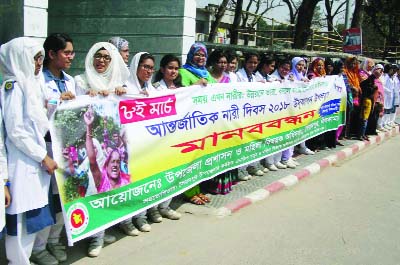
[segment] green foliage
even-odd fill
[[[312,25],[311,27],[315,30],[322,30],[325,26],[326,28],[326,20],[323,14],[320,6],[318,5],[316,5],[314,12],[313,18],[312,21]]]
[[[87,172],[81,172],[80,176],[75,176],[67,177],[65,182],[64,185],[65,198],[66,202],[70,202],[85,196],[86,191],[88,183],[88,176]]]
[[[57,135],[60,135],[63,140],[62,147],[74,146],[78,147],[85,143],[86,131],[86,127],[83,116],[87,110],[87,106],[85,108],[70,110],[57,111],[54,121]],[[93,137],[97,139],[101,142],[105,141],[104,140],[104,125],[106,120],[106,128],[110,135],[114,131],[120,131],[120,126],[110,117],[102,117],[96,114],[93,124]]]
[[[63,147],[74,146],[78,146],[84,143],[84,139],[86,131],[86,126],[84,125],[83,116],[87,108],[81,108],[83,109],[69,110],[57,111],[55,117],[54,122],[56,129],[57,135],[61,136],[63,140]]]
[[[400,24],[398,18],[399,17],[400,1],[396,0],[376,0],[374,1],[368,1],[368,3],[364,8],[365,14],[364,19],[363,26],[367,26],[363,33],[364,36],[370,37],[371,41],[379,39],[382,44],[383,38],[386,38],[388,45],[400,45]]]

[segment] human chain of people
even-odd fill
[[[209,194],[224,195],[230,193],[238,181],[250,181],[258,176],[299,166],[299,162],[293,157],[295,151],[305,155],[312,155],[323,148],[334,148],[348,138],[369,142],[369,136],[392,129],[395,125],[396,112],[399,106],[400,72],[397,64],[381,62],[368,58],[361,62],[353,55],[345,59],[298,56],[291,58],[251,52],[240,54],[234,50],[208,49],[203,43],[195,42],[188,51],[183,65],[178,55],[169,54],[162,57],[158,67],[153,55],[148,52],[138,52],[129,61],[129,42],[119,36],[93,44],[86,54],[84,72],[74,77],[67,73],[75,59],[74,41],[67,33],[53,33],[48,35],[42,46],[35,38],[17,37],[0,46],[1,97],[0,150],[0,175],[6,187],[0,190],[0,228],[3,232],[7,258],[10,264],[57,264],[68,260],[65,241],[60,237],[64,229],[69,234],[72,228],[79,241],[86,236],[79,236],[97,225],[90,217],[91,211],[83,201],[116,193],[122,188],[130,189],[149,175],[145,170],[156,174],[165,171],[164,164],[176,169],[185,167],[200,157],[190,158],[190,154],[206,155],[239,145],[242,154],[233,151],[231,161],[213,161],[213,167],[178,180],[179,187],[168,192],[161,191],[141,200],[144,205],[131,205],[125,217],[110,222],[130,237],[151,231],[149,220],[157,224],[165,218],[177,220],[183,216],[169,206],[174,196],[182,196],[188,202],[200,206],[210,202]],[[176,107],[177,121],[198,111],[213,118],[208,125],[189,130],[175,131],[171,135],[162,131],[150,134],[146,127],[170,121],[173,111],[173,96],[157,102],[158,97],[179,94],[186,90],[192,92],[186,99],[187,106],[184,111]],[[63,109],[68,103],[82,100],[80,96],[106,98],[112,96],[125,100],[129,97],[150,105],[127,105],[106,116],[108,106],[98,106],[94,103],[73,110]],[[116,242],[116,237],[108,232],[106,224],[89,236],[87,254],[91,257],[99,256],[104,244]],[[233,85],[241,83],[246,88],[208,94],[198,92],[217,83]],[[259,132],[272,122],[285,128],[283,134],[264,135]],[[143,123],[147,126],[138,127],[146,137],[135,140],[131,147],[128,139],[135,137],[135,132],[124,127]],[[239,123],[233,128],[219,123],[230,118],[229,125],[248,117],[247,123]],[[121,110],[128,122],[124,124],[115,116]],[[277,116],[258,121],[263,112]],[[336,79],[331,89],[325,90],[327,80]],[[257,143],[258,137],[269,139],[269,145]],[[151,168],[148,163],[152,156],[157,159]],[[143,156],[133,156],[136,146]],[[285,94],[290,100],[274,100]],[[156,152],[148,151],[159,146],[166,147]],[[176,137],[173,142],[166,143],[167,137]],[[266,86],[261,90],[252,88],[261,84]],[[113,202],[122,200],[124,195],[118,195]],[[143,106],[142,117],[136,110]],[[215,119],[223,109],[222,119]],[[63,212],[63,206],[69,203],[70,207]],[[280,84],[278,90],[267,89]],[[273,100],[267,104],[257,100]],[[174,128],[165,126],[165,132]],[[206,122],[200,117],[195,121]],[[207,127],[203,134],[199,131]]]

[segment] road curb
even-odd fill
[[[218,217],[221,218],[228,216],[256,202],[261,201],[280,191],[293,187],[306,177],[317,174],[324,169],[329,167],[338,162],[346,159],[356,154],[362,150],[376,144],[378,144],[389,138],[399,134],[399,126],[397,126],[390,131],[380,133],[376,136],[370,136],[370,141],[361,141],[353,144],[338,151],[334,154],[329,155],[301,169],[293,174],[290,174],[278,180],[273,182],[268,185],[249,194],[237,200],[217,209]]]

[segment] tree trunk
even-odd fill
[[[296,14],[295,16],[294,8],[289,0],[283,0],[283,2],[287,5],[289,10],[290,22],[291,24],[295,24]]]
[[[212,23],[208,39],[208,42],[214,42],[215,37],[220,23],[222,18],[224,15],[226,9],[229,2],[229,0],[223,0],[223,1],[219,7],[217,12],[215,15],[215,21]]]
[[[363,2],[365,0],[355,0],[355,8],[353,14],[353,16],[351,24],[351,28],[359,28],[361,27],[364,9]]]
[[[236,6],[234,20],[231,29],[231,44],[238,44],[238,38],[239,40],[238,33],[239,33],[238,31],[240,24],[242,10],[243,4],[243,0],[237,0]]]
[[[311,24],[314,12],[316,5],[322,0],[303,0],[299,8],[298,16],[297,21],[295,28],[295,32],[294,39],[293,48],[300,49],[306,49],[308,39],[311,34]]]

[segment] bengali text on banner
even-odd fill
[[[59,166],[56,177],[61,199],[69,244],[73,243],[101,231],[161,202],[178,195],[197,184],[227,171],[261,159],[330,130],[335,130],[345,121],[346,89],[342,78],[335,76],[323,77],[307,82],[293,82],[212,84],[205,87],[196,86],[156,92],[151,97],[142,98],[110,96],[106,98],[83,96],[58,107],[51,123],[54,157]]]

